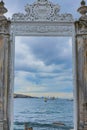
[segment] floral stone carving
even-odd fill
[[[61,22],[65,21],[68,22],[72,22],[73,20],[73,18],[71,14],[59,14],[60,8],[60,7],[57,3],[56,5],[51,2],[47,0],[38,0],[31,5],[27,4],[25,7],[25,12],[26,12],[25,14],[21,13],[17,13],[13,14],[12,19],[12,21],[57,21]]]

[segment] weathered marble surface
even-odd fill
[[[4,6],[4,4],[2,0],[0,3],[0,130],[8,130],[9,128],[8,121],[9,123],[8,110],[8,98],[9,84],[8,86],[9,82],[8,84],[9,79],[8,72],[9,74],[8,70],[9,72],[8,68],[9,64],[8,58],[9,54],[9,48],[10,32],[10,21],[8,21],[4,15],[5,12],[6,14],[7,10]]]
[[[81,16],[79,20],[75,22],[76,36],[76,48],[77,58],[76,56],[77,60],[77,85],[78,93],[77,91],[78,101],[78,106],[77,108],[78,112],[77,117],[78,115],[78,130],[87,130],[87,6],[84,4],[86,4],[85,1],[82,1],[81,3],[81,7],[77,10],[80,12]]]

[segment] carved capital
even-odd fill
[[[84,19],[80,19],[80,20],[75,22],[76,34],[85,35],[87,35],[87,20],[86,19],[82,20]]]
[[[82,30],[87,31],[87,15],[82,16],[79,20],[79,24],[80,30]]]
[[[9,20],[5,19],[6,20],[0,20],[0,34],[10,34],[10,26],[11,22]]]

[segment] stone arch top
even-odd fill
[[[74,20],[72,15],[67,13],[65,14],[61,14],[60,11],[60,6],[51,2],[48,0],[37,0],[32,4],[27,4],[25,7],[25,13],[17,13],[13,14],[11,21],[11,33],[15,35],[16,36],[73,36],[74,34]]]
[[[12,21],[51,21],[66,22],[72,22],[74,21],[72,15],[70,14],[60,14],[60,6],[57,4],[55,4],[51,2],[48,0],[35,0],[37,1],[32,4],[33,5],[27,4],[25,7],[25,11],[24,15],[23,13],[17,13],[13,14],[12,19]]]

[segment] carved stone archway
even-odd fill
[[[70,14],[60,14],[60,6],[54,4],[48,0],[37,0],[31,5],[27,4],[25,7],[25,14],[21,13],[19,13],[13,14],[11,22],[11,27],[12,37],[12,49],[10,50],[13,50],[12,55],[12,59],[14,59],[15,37],[16,36],[50,36],[61,37],[59,36],[70,37],[68,36],[72,37],[73,53],[73,61],[75,66],[73,66],[74,74],[73,72],[75,80],[74,81],[75,90],[74,91],[76,92],[76,74],[75,67],[76,65],[75,56],[76,58],[75,53],[75,33],[74,20],[72,15]],[[77,102],[75,102],[75,115],[77,115],[76,107]],[[77,120],[75,116],[75,127],[77,127],[76,125]],[[11,92],[12,94],[14,93],[12,92]],[[75,98],[77,97],[75,96],[74,96]],[[77,99],[74,100],[77,101]]]
[[[21,13],[13,14],[11,21],[11,22],[5,18],[3,14],[8,10],[4,7],[4,4],[2,0],[0,3],[0,130],[13,130],[13,107],[12,109],[13,104],[13,100],[14,80],[14,64],[15,44],[15,36],[53,36],[58,37],[62,36],[66,37],[67,36],[71,36],[72,38],[73,54],[73,71],[74,91],[74,114],[75,112],[74,121],[74,129],[77,130],[87,130],[87,78],[87,15],[86,17],[87,10],[87,6],[85,6],[85,4],[84,0],[82,0],[81,5],[81,6],[78,10],[82,15],[80,19],[78,21],[74,22],[74,20],[71,14],[60,14],[60,6],[56,4],[56,5],[51,2],[47,0],[37,0],[31,5],[27,4],[25,7],[25,14]]]

